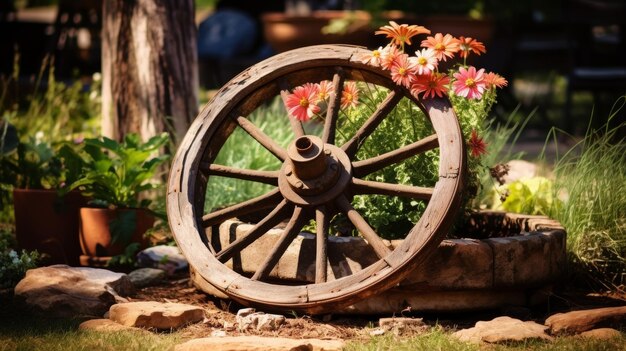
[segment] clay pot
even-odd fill
[[[34,189],[14,189],[13,196],[16,237],[19,248],[30,251],[37,250],[42,256],[41,264],[47,265],[52,264],[59,264],[78,265],[80,250],[79,242],[76,238],[79,224],[79,208],[86,204],[86,199],[77,191],[72,191],[63,197],[59,196],[56,190]]]
[[[142,249],[147,247],[148,241],[144,236],[145,232],[154,225],[155,218],[151,213],[144,209],[114,209],[92,208],[84,207],[80,209],[80,228],[79,235],[81,248],[84,255],[90,257],[109,257],[122,254],[129,243],[139,242]],[[130,238],[127,242],[114,242],[113,237],[115,233],[111,225],[117,221],[126,222],[130,225],[134,225],[134,229]]]
[[[372,29],[370,28],[371,16],[368,12],[360,11],[352,12],[356,19],[346,34],[322,34],[322,27],[326,26],[331,19],[343,19],[347,12],[341,11],[314,11],[309,15],[304,16],[294,15],[290,15],[280,12],[272,12],[264,14],[262,17],[265,39],[275,51],[282,52],[301,47],[323,44],[349,44],[362,45],[366,46],[373,35]]]

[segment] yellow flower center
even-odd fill
[[[434,48],[435,50],[440,51],[445,49],[445,46],[441,43],[437,43]]]
[[[308,99],[303,97],[303,98],[300,99],[299,104],[302,107],[307,108],[309,106],[309,102]]]
[[[353,97],[352,99],[352,94],[347,92],[344,92],[343,97],[344,97],[346,101],[352,101]]]
[[[406,69],[402,67],[398,69],[398,74],[402,76],[404,76],[406,73]]]
[[[465,82],[465,85],[470,88],[475,86],[476,85],[475,81],[471,78],[467,78]]]
[[[372,52],[372,56],[377,58],[381,56],[381,55],[380,51],[376,50],[373,50]]]
[[[426,65],[428,61],[427,60],[425,57],[419,57],[418,62],[419,65]]]

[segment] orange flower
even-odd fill
[[[422,26],[404,24],[400,25],[393,21],[389,21],[390,25],[382,26],[379,30],[375,32],[376,35],[381,34],[385,34],[387,38],[391,38],[393,43],[404,48],[405,43],[411,46],[411,42],[410,38],[416,35],[421,34],[430,34],[430,30],[429,30]]]
[[[488,89],[490,89],[494,87],[501,88],[508,85],[508,83],[506,79],[499,75],[495,73],[491,72],[484,74],[484,80],[486,84]]]
[[[457,43],[459,44],[460,53],[460,57],[465,58],[469,56],[470,51],[478,55],[482,53],[486,53],[486,49],[483,43],[476,40],[470,37],[464,37],[462,36],[457,39]]]
[[[471,151],[471,156],[476,157],[478,157],[482,155],[487,153],[486,149],[487,145],[484,140],[480,137],[478,135],[476,131],[477,130],[472,130],[470,140],[469,138],[468,145]]]
[[[369,64],[373,66],[377,67],[381,66],[382,56],[384,50],[382,47],[378,47],[380,48],[371,51],[361,57],[361,62],[365,64]]]
[[[358,103],[359,91],[355,82],[351,81],[345,84],[342,92],[341,103],[341,108],[355,107]]]
[[[317,90],[317,96],[319,101],[322,101],[327,100],[334,89],[332,82],[329,80],[325,80],[315,85]]]
[[[434,98],[435,96],[442,97],[446,94],[449,89],[450,78],[445,74],[434,72],[432,74],[422,75],[417,76],[416,82],[411,86],[411,92],[413,96],[418,97],[418,94],[423,92],[423,98]]]
[[[449,58],[453,58],[454,54],[459,51],[459,43],[451,34],[442,35],[442,33],[436,33],[434,37],[432,36],[427,37],[427,39],[421,42],[421,46],[425,48],[430,48],[434,50],[436,54],[437,59],[445,61]]]

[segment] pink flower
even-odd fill
[[[381,46],[379,48],[365,54],[361,57],[361,62],[365,64],[368,64],[373,66],[378,67],[381,65],[382,58],[382,54],[384,50]]]
[[[430,72],[434,71],[438,64],[436,56],[436,52],[430,48],[426,48],[428,49],[423,49],[415,52],[416,56],[413,60],[415,62],[417,73],[421,75],[430,73]]]
[[[345,84],[342,92],[341,103],[341,108],[355,107],[358,103],[359,93],[356,83],[354,81],[350,81]]]
[[[486,87],[484,79],[484,68],[476,71],[475,67],[471,66],[467,69],[460,67],[458,72],[453,74],[456,80],[453,83],[454,94],[471,99],[480,99],[485,91]]]
[[[401,53],[399,49],[394,45],[388,45],[382,50],[381,55],[381,67],[385,70],[390,70],[397,58]]]
[[[407,54],[400,54],[396,59],[396,60],[391,68],[391,78],[396,84],[404,86],[408,88],[415,79],[415,63],[410,60]]]
[[[291,94],[286,95],[283,99],[284,104],[287,109],[290,116],[301,121],[306,121],[320,111],[320,107],[316,105],[318,98],[318,92],[316,86],[310,82],[303,85],[296,87]]]
[[[459,44],[457,40],[450,34],[442,35],[442,33],[436,33],[434,37],[432,36],[427,37],[427,39],[421,42],[421,46],[432,49],[435,51],[437,59],[445,61],[449,58],[453,58],[454,54],[459,51]]]
[[[418,97],[418,94],[423,92],[423,98],[434,98],[435,96],[442,97],[446,94],[449,88],[450,79],[447,75],[435,72],[427,75],[421,75],[417,76],[417,80],[411,87],[411,92],[413,96]]]
[[[495,73],[491,72],[484,74],[484,79],[488,89],[490,89],[494,87],[501,88],[508,85],[508,83],[506,79],[499,75]]]
[[[316,85],[318,101],[322,101],[327,100],[332,92],[333,92],[334,88],[331,81],[327,80],[324,80]]]

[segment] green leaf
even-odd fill
[[[114,219],[111,220],[109,224],[111,232],[111,243],[115,245],[120,245],[124,246],[129,244],[131,242],[132,236],[136,229],[137,225],[137,217],[135,211],[120,211]]]

